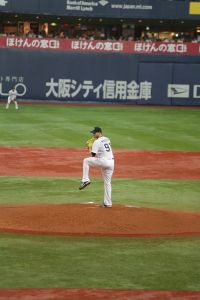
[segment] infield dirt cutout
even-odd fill
[[[117,205],[114,204],[113,209],[101,208],[97,204],[39,205],[1,205],[0,216],[0,232],[8,232],[42,234],[80,236],[109,236],[146,237],[169,236],[200,236],[200,213],[184,212]],[[76,149],[31,147],[0,147],[0,176],[50,176],[77,177],[81,178],[83,158],[89,155],[84,149]],[[196,152],[154,151],[141,151],[117,150],[115,154],[116,163],[114,177],[123,178],[179,179],[200,180],[200,153]],[[140,291],[126,291],[86,289],[32,289],[18,290],[0,290],[0,299],[42,299],[94,300],[98,299],[115,300],[150,299],[154,300],[167,299],[200,299],[200,292]],[[92,170],[91,177],[100,175],[99,170]]]

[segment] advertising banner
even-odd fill
[[[198,56],[184,56],[183,58],[170,55],[136,55],[113,53],[96,53],[37,51],[14,49],[0,49],[0,99],[4,99],[8,97],[8,92],[15,84],[19,99],[73,102],[86,102],[140,104],[169,105],[200,105],[200,82],[199,78],[200,68],[200,60]]]
[[[193,15],[200,15],[200,2],[190,2],[189,11],[190,14]]]
[[[197,105],[200,101],[200,82],[199,78],[200,66],[200,62],[198,63],[176,63],[175,66],[173,74],[173,80],[174,84],[169,86],[168,91],[169,98],[171,96],[174,105],[187,104],[193,103],[193,104],[197,103]]]
[[[14,48],[18,49],[41,50],[65,51],[82,52],[101,52],[110,53],[108,52],[117,53],[123,53],[146,54],[157,54],[196,55],[200,55],[200,44],[198,43],[157,42],[149,42],[137,41],[133,42],[129,41],[121,41],[99,40],[75,40],[61,39],[33,38],[11,37],[0,37],[0,48],[8,48],[12,49]]]

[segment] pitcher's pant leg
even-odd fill
[[[112,206],[112,201],[111,197],[112,189],[111,182],[113,171],[112,169],[102,169],[102,174],[104,182],[104,204],[110,206]]]
[[[88,181],[90,181],[89,174],[90,166],[99,167],[101,167],[101,165],[98,159],[94,157],[89,157],[91,158],[85,158],[83,161],[83,175],[82,180],[83,182]]]
[[[90,181],[89,176],[89,163],[87,158],[83,160],[83,173],[82,182],[89,181]]]

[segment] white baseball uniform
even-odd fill
[[[90,181],[89,176],[89,170],[90,166],[93,166],[101,169],[102,175],[104,182],[104,204],[108,206],[112,206],[111,193],[112,189],[111,184],[111,179],[113,174],[114,168],[114,160],[110,139],[106,137],[102,136],[101,135],[93,144],[92,149],[92,153],[96,153],[96,156],[94,157],[85,158],[83,162],[83,176],[82,180],[83,182]]]
[[[7,102],[6,108],[7,110],[9,106],[12,100],[13,102],[14,100],[15,106],[15,108],[18,109],[18,105],[16,100],[17,94],[17,93],[16,89],[13,89],[9,91],[8,101]]]

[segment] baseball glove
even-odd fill
[[[91,150],[92,148],[92,146],[94,142],[94,141],[97,139],[93,137],[89,139],[86,141],[86,146],[88,150]]]

